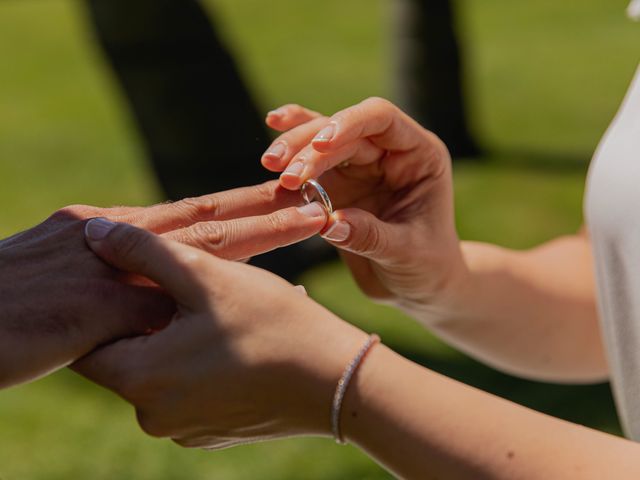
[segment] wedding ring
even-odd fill
[[[302,186],[301,191],[302,196],[306,203],[309,204],[316,200],[320,200],[326,210],[329,214],[333,213],[333,208],[329,196],[322,186],[314,179],[307,179]]]

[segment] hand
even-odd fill
[[[306,238],[318,232],[326,221],[325,213],[318,204],[301,210],[286,208],[299,202],[300,195],[277,187],[277,181],[261,185],[145,208],[126,207],[107,209],[85,206],[73,206],[62,209],[38,226],[0,242],[0,305],[3,313],[0,319],[0,388],[31,380],[68,364],[104,342],[165,327],[175,310],[175,303],[154,285],[134,278],[126,278],[99,260],[86,246],[83,233],[87,217],[103,217],[137,225],[230,259],[239,260]],[[94,227],[91,234],[100,235],[99,221]]]
[[[444,144],[432,133],[426,130],[389,102],[373,98],[340,112],[329,118],[295,105],[284,106],[267,116],[267,123],[275,129],[286,132],[276,139],[262,159],[263,166],[274,171],[283,171],[280,180],[282,186],[295,191],[307,178],[318,178],[329,194],[337,210],[327,224],[322,236],[340,249],[358,284],[369,297],[411,309],[433,308],[447,297],[452,285],[466,273],[454,222],[450,156]]]
[[[116,225],[102,240],[89,240],[89,245],[102,259],[117,268],[151,279],[177,300],[178,310],[174,320],[163,330],[149,336],[127,339],[105,346],[76,363],[73,368],[90,379],[115,391],[135,406],[139,423],[152,436],[169,437],[183,446],[217,448],[266,439],[303,434],[329,434],[331,402],[334,390],[343,370],[367,338],[365,334],[334,316],[279,277],[254,267],[209,256],[196,249],[170,241],[128,225]]]

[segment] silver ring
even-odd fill
[[[302,196],[306,203],[309,204],[316,200],[318,197],[326,210],[329,214],[333,213],[333,209],[331,201],[328,194],[320,184],[316,180],[312,179],[307,179],[302,186],[301,191]],[[311,194],[310,191],[311,189],[315,190],[315,194]]]

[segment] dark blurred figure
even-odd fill
[[[456,30],[455,6],[452,0],[393,0],[396,45],[398,102],[408,113],[425,127],[435,132],[448,146],[454,158],[466,158],[477,157],[481,151],[469,130],[463,90],[463,67],[461,51]]]
[[[131,106],[161,184],[170,199],[176,199],[260,182],[268,178],[258,160],[270,142],[262,120],[233,60],[223,45],[201,4],[196,0],[88,0],[91,15],[101,44],[122,86]]]
[[[86,0],[100,42],[128,99],[152,163],[167,197],[173,200],[262,182],[273,177],[260,164],[259,159],[269,144],[269,135],[233,60],[215,30],[207,13],[198,0]],[[258,257],[253,262],[290,280],[321,260],[334,257],[333,249],[316,240]]]

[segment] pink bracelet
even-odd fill
[[[366,342],[355,357],[346,367],[337,385],[333,400],[331,418],[332,430],[335,441],[339,444],[346,444],[342,436],[340,425],[341,412],[343,400],[352,377],[362,362],[364,358],[373,346],[381,340],[377,334],[371,334]]]

